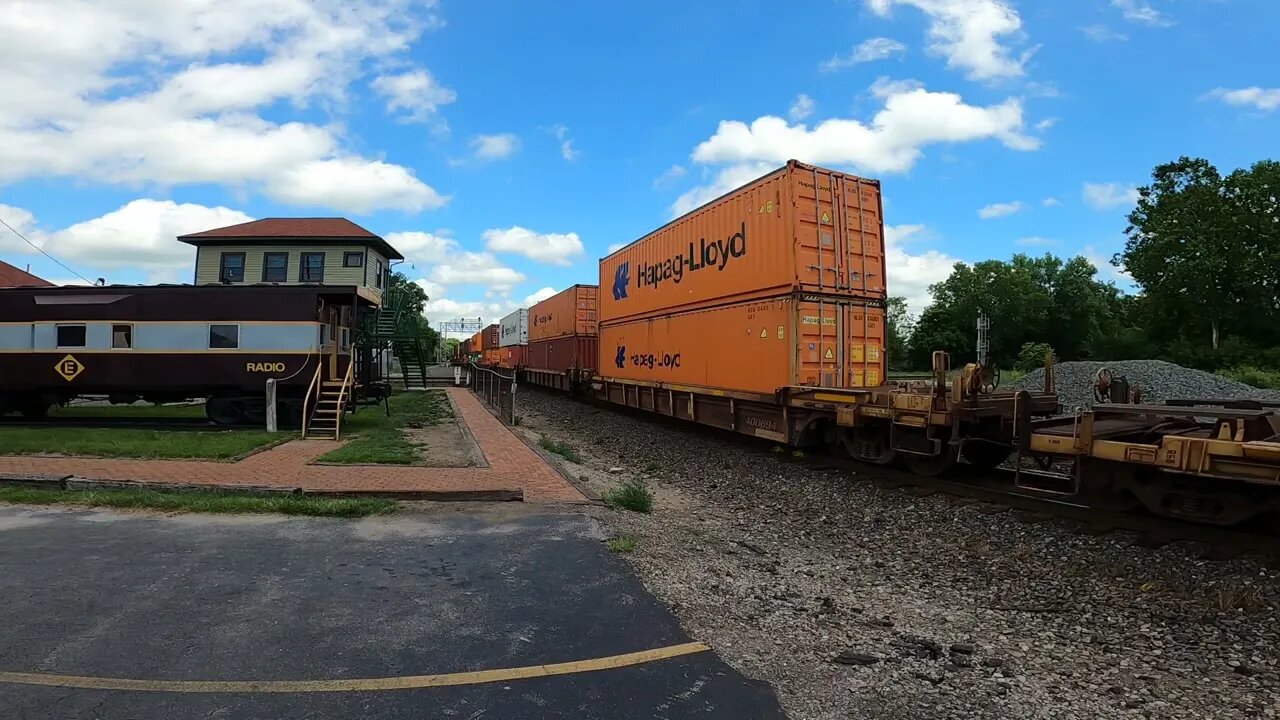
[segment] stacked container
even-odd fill
[[[559,374],[574,375],[595,369],[597,352],[597,317],[598,287],[594,285],[575,285],[535,305],[528,310],[528,348],[524,364],[529,370],[547,371]]]
[[[529,311],[525,309],[520,309],[503,318],[499,324],[499,345],[501,352],[498,361],[498,366],[506,368],[518,368],[523,366],[529,339],[528,321]]]
[[[693,211],[601,260],[600,353],[598,375],[611,379],[676,384],[765,394],[790,385],[853,388],[879,385],[885,376],[885,247],[879,182],[792,161],[785,166]]]

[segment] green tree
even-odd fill
[[[1264,161],[1224,177],[1208,160],[1184,157],[1154,168],[1151,184],[1140,188],[1136,208],[1129,214],[1125,249],[1112,262],[1126,268],[1151,302],[1150,308],[1158,314],[1152,323],[1171,330],[1170,343],[1180,338],[1219,351],[1227,335],[1260,346],[1276,343],[1280,303],[1275,289],[1280,285],[1280,217],[1276,201],[1280,190],[1280,163]]]
[[[886,312],[886,360],[890,370],[902,370],[909,369],[911,362],[909,351],[910,338],[913,330],[914,319],[909,314],[905,298],[899,297],[891,297],[887,299]]]

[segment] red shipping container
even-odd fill
[[[575,370],[583,370],[594,371],[597,360],[598,337],[594,335],[570,335],[561,337],[531,342],[528,346],[525,366],[530,369],[547,370],[564,373]]]
[[[498,324],[493,324],[484,328],[481,334],[483,335],[483,348],[487,350],[491,348],[498,348],[500,343],[500,330]]]
[[[505,347],[499,348],[499,367],[513,369],[525,366],[526,345],[514,345]]]

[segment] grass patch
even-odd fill
[[[578,463],[582,463],[582,458],[571,445],[565,442],[554,440],[545,435],[541,435],[539,442],[539,446],[548,452],[558,455],[571,462]]]
[[[1214,603],[1218,610],[1223,612],[1234,611],[1240,611],[1246,613],[1255,613],[1266,609],[1267,604],[1260,589],[1256,586],[1244,584],[1232,584],[1218,590]]]
[[[171,418],[175,417],[188,418],[206,418],[205,406],[202,402],[188,404],[164,405],[137,404],[121,405],[92,405],[76,404],[54,407],[50,412],[51,417],[105,418],[117,417],[130,418]]]
[[[1263,389],[1280,389],[1280,370],[1269,370],[1248,366],[1244,366],[1220,371],[1217,374],[1232,380]]]
[[[634,538],[624,536],[611,539],[607,541],[607,546],[610,551],[616,553],[628,553],[633,551],[636,547],[637,543]]]
[[[421,428],[435,425],[452,417],[453,413],[445,392],[441,390],[429,390],[424,392],[406,392],[393,395],[390,400],[391,416],[376,407],[367,408],[345,420],[342,427],[344,435],[350,434],[353,438],[342,447],[318,458],[320,462],[351,464],[388,464],[407,465],[422,461],[421,448],[407,440],[403,432],[404,428]]]
[[[625,482],[618,487],[605,493],[603,498],[609,505],[619,508],[647,514],[652,512],[653,500],[652,493],[643,482],[636,480],[630,480]]]
[[[171,430],[163,431],[120,428],[76,428],[46,427],[38,428],[0,427],[0,452],[7,454],[57,454],[79,456],[140,458],[149,459],[204,459],[223,460],[241,455],[279,440],[280,436],[257,430],[196,431]]]
[[[362,517],[392,511],[396,505],[392,500],[371,498],[360,499],[324,498],[282,494],[278,495],[220,491],[166,492],[142,489],[66,491],[23,487],[0,487],[0,502],[47,505],[62,504],[125,509],[149,509],[188,512],[221,513],[274,513],[290,515],[328,517]]]

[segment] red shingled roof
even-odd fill
[[[53,286],[53,284],[0,260],[0,287],[40,287]]]
[[[345,218],[268,218],[181,236],[179,238],[358,238],[379,238],[375,234]]]

